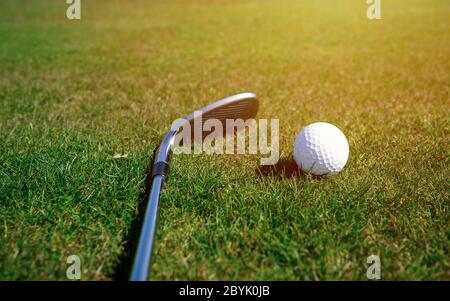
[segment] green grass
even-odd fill
[[[283,163],[292,164],[293,141],[302,127],[317,120],[326,121],[340,126],[350,141],[350,158],[344,171],[337,176],[320,180],[309,176],[261,175],[258,156],[175,156],[162,201],[152,274],[153,279],[218,279],[222,280],[285,279],[366,279],[366,258],[373,253],[381,256],[383,279],[450,279],[449,140],[450,3],[444,0],[382,0],[382,21],[368,21],[365,1],[170,1],[82,1],[82,21],[70,21],[65,18],[66,1],[35,1],[13,0],[0,2],[0,280],[31,279],[66,279],[66,257],[74,253],[81,257],[82,279],[114,279],[124,256],[133,222],[137,218],[147,165],[152,153],[172,120],[214,100],[243,91],[256,91],[260,101],[259,118],[280,118],[280,146]],[[129,158],[113,159],[115,153],[127,153]]]

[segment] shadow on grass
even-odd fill
[[[134,257],[138,243],[141,228],[144,217],[151,186],[152,179],[151,172],[153,164],[153,159],[155,155],[156,148],[153,154],[152,159],[147,167],[142,192],[139,197],[139,202],[137,210],[138,214],[136,218],[132,223],[128,234],[126,238],[124,247],[123,252],[119,257],[119,262],[116,266],[112,275],[110,275],[113,280],[120,281],[127,281],[131,273]]]
[[[311,177],[317,180],[321,180],[325,177],[311,175],[306,173],[301,170],[293,159],[280,159],[276,164],[272,165],[262,165],[257,167],[256,172],[257,174],[263,177],[285,178],[298,178]]]
[[[262,165],[257,167],[256,172],[260,175],[266,177],[292,178],[305,177],[306,173],[299,169],[295,161],[294,160],[280,159],[276,164],[272,165]]]

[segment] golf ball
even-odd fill
[[[294,157],[297,164],[303,171],[316,175],[334,175],[341,171],[347,162],[349,154],[349,145],[345,136],[341,130],[335,126],[331,124],[323,122],[317,122],[307,126],[301,130],[294,144]]]

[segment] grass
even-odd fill
[[[82,20],[70,21],[65,18],[65,1],[1,1],[0,7],[0,280],[33,279],[66,279],[66,257],[74,253],[81,257],[82,279],[116,279],[123,258],[129,257],[132,225],[140,214],[147,165],[153,151],[172,120],[214,100],[243,91],[256,91],[260,101],[259,118],[280,118],[281,167],[292,167],[293,143],[301,127],[319,120],[333,123],[342,129],[350,141],[350,158],[344,171],[335,177],[322,179],[278,172],[271,175],[261,172],[257,156],[175,156],[162,199],[152,279],[288,280],[307,279],[366,279],[366,258],[373,253],[381,257],[383,279],[450,279],[449,184],[449,139],[450,4],[444,0],[404,0],[382,1],[382,20],[368,21],[365,1],[171,1],[82,1]],[[113,159],[115,153],[128,154],[127,158]]]

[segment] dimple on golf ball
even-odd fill
[[[349,145],[345,136],[341,130],[335,126],[331,124],[323,122],[317,122],[309,125],[302,129],[297,138],[294,145],[294,157],[297,164],[303,171],[316,175],[334,175],[341,171],[347,162],[349,154]]]

